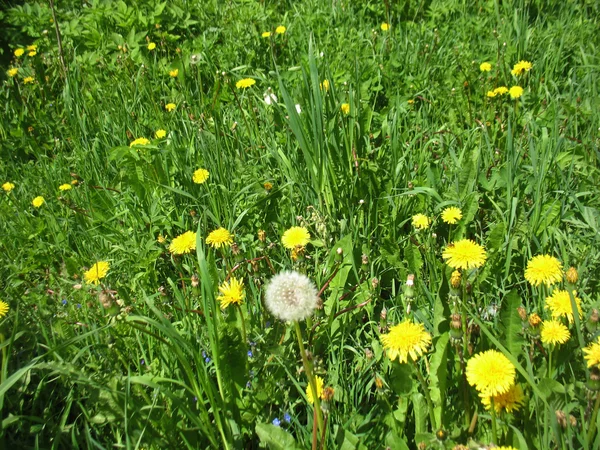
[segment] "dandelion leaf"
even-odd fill
[[[520,297],[516,290],[512,290],[509,294],[504,297],[501,310],[500,319],[500,327],[503,337],[501,341],[514,357],[518,358],[523,349],[524,339],[522,335],[522,324],[517,309],[521,304],[522,302]]]
[[[255,430],[262,444],[266,445],[271,450],[301,450],[301,446],[298,446],[293,436],[288,432],[280,427],[270,424],[261,423],[256,425]]]

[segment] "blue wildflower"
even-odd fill
[[[279,419],[280,418],[275,418],[272,422],[272,424],[279,427],[281,423]]]

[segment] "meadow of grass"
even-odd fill
[[[4,52],[1,74],[0,163],[0,448],[89,448],[453,449],[502,447],[520,449],[600,449],[600,347],[598,323],[600,268],[600,98],[598,94],[600,5],[597,1],[382,1],[257,0],[85,1],[9,3],[0,14]],[[303,311],[269,304],[296,295],[311,304]],[[292,270],[308,277],[287,274],[269,284],[274,275]]]

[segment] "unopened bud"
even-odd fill
[[[461,273],[457,270],[456,270],[452,272],[451,279],[450,278],[451,286],[456,289],[457,289],[460,287],[461,277]]]
[[[368,265],[369,261],[368,256],[365,254],[364,253],[361,257],[362,266],[363,265]]]
[[[231,250],[233,255],[239,255],[240,251],[239,246],[235,242],[231,244]]]
[[[412,287],[414,284],[414,278],[415,276],[413,274],[409,274],[407,277],[406,286]]]
[[[334,389],[332,387],[328,386],[323,391],[322,397],[324,401],[329,402],[332,400],[333,400],[335,390],[334,392]]]
[[[384,322],[387,318],[387,309],[384,307],[381,312],[380,315],[380,317]]]
[[[264,230],[260,229],[257,234],[258,234],[258,237],[259,241],[264,242],[266,238],[266,234]]]
[[[374,277],[371,281],[372,288],[375,289],[378,287],[379,283],[379,282],[378,278]]]
[[[366,348],[365,351],[365,357],[369,360],[371,360],[373,357],[374,356],[372,350],[368,348]]]
[[[578,280],[578,273],[575,267],[570,267],[566,272],[566,279],[568,283],[572,284],[576,284]]]
[[[558,424],[564,429],[566,428],[567,424],[566,414],[561,410],[556,410],[555,413]]]
[[[540,325],[542,321],[540,317],[537,313],[532,313],[529,317],[529,323],[531,327],[536,328]]]
[[[199,284],[199,278],[197,274],[193,274],[191,280],[192,287],[197,287]]]
[[[528,318],[527,319],[527,314],[526,310],[523,306],[519,306],[517,309],[518,313],[520,317],[523,322],[526,322]]]
[[[376,374],[375,379],[375,384],[377,388],[379,390],[383,388],[383,380],[379,377]]]

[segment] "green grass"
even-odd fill
[[[587,368],[582,349],[598,338],[593,313],[599,306],[600,237],[599,106],[599,8],[596,2],[488,1],[397,2],[237,1],[99,2],[58,2],[56,9],[66,68],[62,70],[51,8],[44,2],[7,7],[0,15],[6,47],[0,85],[0,183],[13,182],[14,190],[0,194],[0,297],[11,309],[0,320],[0,442],[25,448],[313,448],[313,408],[306,401],[307,380],[293,326],[279,321],[264,307],[264,287],[274,273],[292,269],[307,274],[321,291],[322,307],[300,325],[313,372],[335,391],[332,400],[322,402],[327,422],[317,448],[449,448],[496,443],[522,449],[591,449],[600,447],[596,370]],[[526,401],[517,412],[497,414],[497,437],[476,390],[463,380],[464,365],[477,353],[490,349],[501,351],[515,367]],[[551,351],[519,317],[517,306],[550,320],[544,301],[553,290],[574,287],[584,313],[569,326],[570,340]],[[423,324],[434,342],[415,365],[389,361],[379,337],[407,318]],[[449,285],[452,271],[441,256],[448,243],[467,237],[486,247],[487,261],[478,271],[464,271],[460,290]],[[578,283],[533,287],[523,277],[529,259],[545,253],[578,270]],[[245,299],[240,308],[220,309],[218,287],[232,275],[245,280]],[[312,238],[299,259],[281,245],[281,236],[290,226],[306,226]],[[197,231],[197,252],[175,257],[169,251],[169,242],[185,231]],[[236,246],[217,250],[204,243],[209,232],[221,226],[233,233]],[[82,274],[98,261],[110,262],[109,274],[97,285],[84,283]],[[523,86],[521,98],[485,95],[498,86]],[[448,206],[460,207],[463,217],[455,226],[443,223],[440,213]],[[421,212],[433,220],[429,229],[416,230],[410,219]],[[510,75],[514,63],[531,60],[534,68],[522,76]],[[203,166],[211,175],[205,184],[194,184],[193,172]],[[12,51],[36,43],[37,55],[15,57]],[[236,81],[249,77],[257,81],[251,88],[236,89]],[[130,148],[129,143],[140,136],[151,140],[147,147]],[[453,340],[453,314],[460,314],[459,340]],[[58,185],[78,180],[70,191],[58,191]],[[41,194],[46,203],[35,209],[30,202]],[[478,70],[482,61],[493,64],[490,73]],[[266,93],[274,93],[278,102],[265,104]],[[167,130],[166,138],[155,139],[157,129]],[[414,275],[414,288],[406,287],[407,276]],[[426,392],[434,405],[431,421]]]

